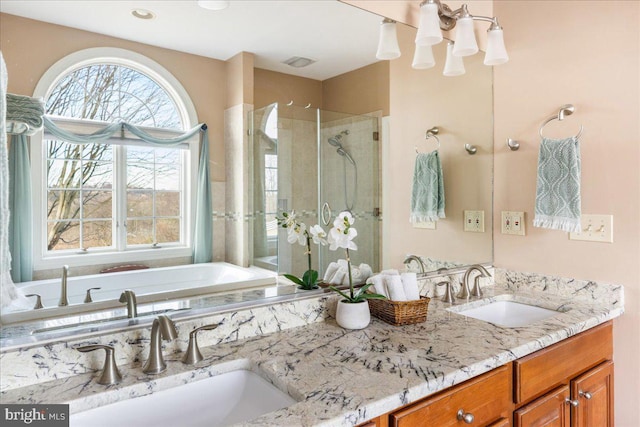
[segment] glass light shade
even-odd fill
[[[487,49],[484,60],[484,64],[489,66],[502,64],[507,62],[509,58],[504,44],[503,29],[494,29],[488,31]]]
[[[424,5],[420,8],[419,25],[415,40],[415,44],[420,46],[429,45],[434,45],[439,43],[444,39],[440,27],[440,20],[438,14],[438,5],[429,3]]]
[[[221,10],[225,9],[229,7],[230,3],[229,1],[219,0],[198,0],[198,2],[197,2],[199,6],[205,9],[212,10]]]
[[[433,55],[432,46],[428,45],[420,46],[422,45],[416,45],[412,64],[412,68],[417,69],[427,69],[435,66],[435,60]]]
[[[460,57],[469,56],[478,52],[478,47],[474,32],[473,18],[461,18],[457,20],[456,28],[457,26],[453,55]]]
[[[398,58],[401,54],[397,39],[396,24],[395,22],[383,22],[380,27],[379,41],[376,58],[382,60],[389,60]]]
[[[455,48],[455,44],[448,44],[447,48],[447,52],[445,64],[443,74],[445,76],[457,76],[465,74],[466,70],[465,70],[463,61],[462,57],[456,56],[452,53]]]

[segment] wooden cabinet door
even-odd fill
[[[512,410],[511,398],[512,384],[511,378],[512,376],[511,365],[505,365],[434,396],[394,412],[390,414],[389,423],[390,427],[458,427],[467,425],[478,426],[485,426],[501,418],[508,418]],[[458,411],[462,415],[466,415],[472,420],[466,422],[458,419]]]
[[[509,419],[505,418],[501,418],[501,419],[487,426],[488,427],[510,427],[511,425]]]
[[[567,402],[570,396],[569,386],[562,386],[518,410],[514,414],[514,421],[515,427],[570,427],[570,418],[571,414],[570,409],[570,402]]]
[[[571,390],[572,398],[580,403],[573,409],[572,420],[572,427],[614,427],[613,366],[613,361],[608,361],[589,371],[571,381]]]

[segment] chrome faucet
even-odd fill
[[[159,315],[153,322],[151,333],[151,341],[149,357],[143,368],[143,372],[149,374],[157,374],[163,372],[166,368],[166,364],[163,358],[161,346],[161,339],[164,339],[168,341],[175,339],[178,335],[178,333],[174,323],[170,318],[164,315]]]
[[[127,309],[127,318],[137,318],[137,304],[136,297],[134,291],[128,289],[124,290],[120,296],[119,301],[121,303],[126,303]]]
[[[419,256],[415,255],[408,255],[403,262],[403,263],[407,265],[412,261],[416,261],[418,264],[420,269],[420,273],[423,274],[425,273],[425,265],[421,258]]]
[[[472,265],[465,271],[461,285],[461,289],[457,297],[459,298],[466,299],[473,294],[471,293],[469,282],[471,274],[474,270],[479,272],[481,277],[491,277],[490,273],[481,265],[477,264]],[[474,296],[481,296],[481,293],[478,281],[476,280],[473,292]]]
[[[69,265],[63,265],[62,269],[61,288],[61,294],[58,306],[62,307],[63,306],[68,306],[69,304],[67,293],[67,278],[69,269]]]

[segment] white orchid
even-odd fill
[[[334,221],[333,227],[329,232],[328,241],[330,245],[330,250],[335,250],[338,248],[357,250],[357,246],[353,240],[357,235],[357,230],[351,226],[355,221],[351,213],[347,211],[344,211],[339,214]]]
[[[295,222],[292,227],[288,227],[288,234],[287,239],[290,244],[297,242],[301,245],[306,245],[307,241],[307,236],[306,225],[303,223],[299,223]]]
[[[327,234],[325,231],[320,225],[316,224],[310,228],[310,232],[312,237],[313,242],[316,244],[326,245],[327,243]]]

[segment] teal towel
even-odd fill
[[[439,218],[445,218],[445,200],[443,174],[438,152],[437,150],[430,153],[418,153],[416,159],[413,179],[411,203],[410,221],[414,223],[430,221],[438,221]]]
[[[543,138],[540,147],[539,154],[535,214],[533,225],[537,227],[573,232],[580,232],[581,202],[580,188],[581,166],[579,147],[579,141],[574,137],[558,140]]]
[[[43,124],[44,106],[44,100],[27,96],[6,93],[6,111],[7,133],[12,134],[17,134],[32,135],[42,128]]]

